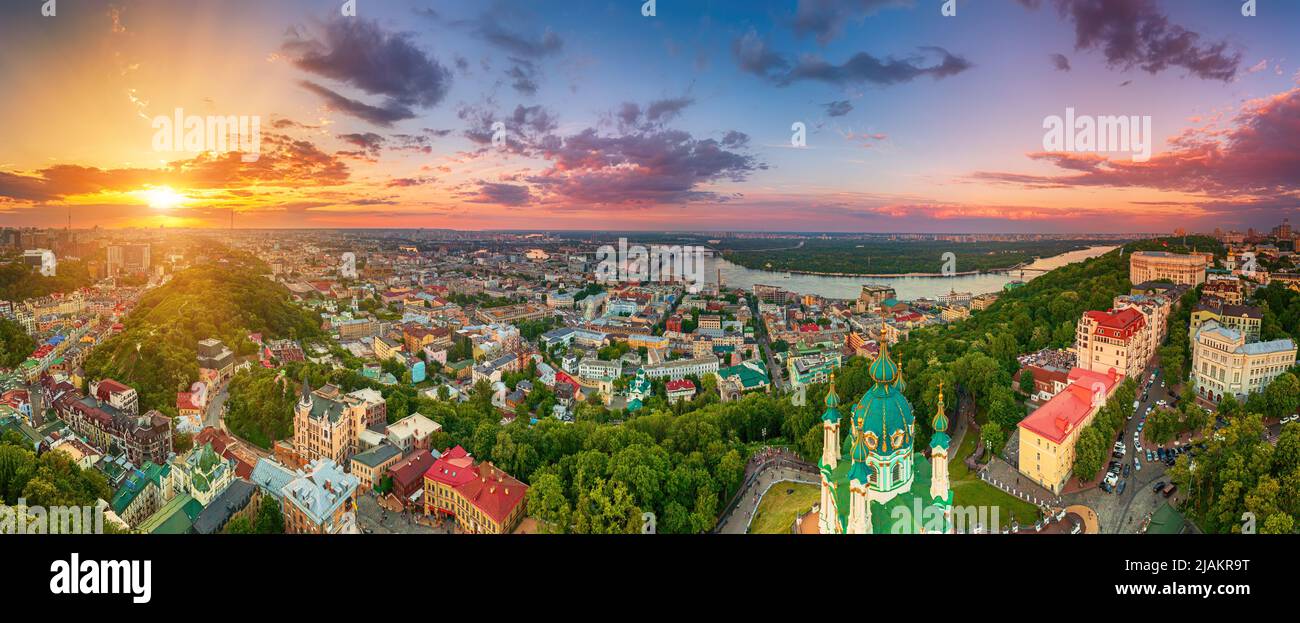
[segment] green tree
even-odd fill
[[[1019,385],[1020,391],[1025,394],[1031,396],[1035,393],[1035,379],[1032,370],[1028,369],[1025,369],[1021,372]]]
[[[990,452],[994,454],[1000,454],[1007,440],[1006,433],[999,423],[995,421],[990,421],[981,428],[981,438]]]
[[[1072,468],[1074,475],[1084,482],[1094,479],[1104,464],[1109,451],[1108,438],[1094,425],[1089,425],[1081,431],[1075,447],[1075,460]]]
[[[284,519],[279,504],[273,499],[263,499],[259,506],[256,518],[255,529],[258,534],[280,534],[284,533]]]

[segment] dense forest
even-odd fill
[[[1264,439],[1264,427],[1260,414],[1247,411],[1234,402],[1225,401],[1220,406],[1219,415],[1228,421],[1228,425],[1215,433],[1206,435],[1206,448],[1192,458],[1182,454],[1170,472],[1172,479],[1185,493],[1186,499],[1181,509],[1205,532],[1216,533],[1240,532],[1248,528],[1260,533],[1285,534],[1294,533],[1300,520],[1300,424],[1292,423],[1284,426],[1274,446]]]
[[[943,273],[947,268],[959,273],[1007,268],[1031,261],[1036,257],[1046,257],[1103,244],[1117,244],[1121,242],[1057,240],[959,243],[939,240],[812,239],[808,240],[782,239],[726,240],[721,245],[725,259],[748,268],[819,273],[868,274]],[[951,264],[947,263],[947,253],[952,253]]]
[[[125,331],[96,347],[85,365],[88,378],[114,378],[135,388],[139,394],[141,409],[157,409],[169,415],[175,415],[175,393],[198,379],[197,342],[207,338],[218,338],[239,356],[254,354],[256,346],[246,338],[250,332],[260,332],[267,338],[300,338],[320,336],[319,318],[291,303],[287,289],[261,276],[266,270],[256,260],[236,256],[180,272],[168,283],[145,293],[125,321]]]

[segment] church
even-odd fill
[[[819,464],[821,479],[821,496],[817,515],[818,531],[823,534],[910,533],[945,533],[953,531],[952,510],[953,496],[948,479],[948,458],[950,441],[941,385],[937,412],[934,416],[930,459],[914,451],[914,417],[911,405],[902,393],[905,387],[900,368],[890,358],[887,344],[882,344],[881,355],[867,368],[874,384],[849,411],[850,433],[841,440],[840,430],[842,418],[833,378],[825,401],[826,409],[822,417],[823,451]]]

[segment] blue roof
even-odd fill
[[[278,463],[267,459],[259,459],[250,475],[250,480],[276,498],[280,497],[280,493],[284,486],[294,479],[294,473]]]
[[[1297,349],[1295,343],[1290,339],[1271,340],[1273,341],[1248,343],[1239,348],[1243,353],[1256,355]]]

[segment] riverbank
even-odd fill
[[[967,292],[975,295],[1002,291],[1007,284],[1015,280],[1029,281],[1053,269],[1099,256],[1119,248],[1114,245],[1099,245],[1087,248],[1036,259],[1028,264],[1021,263],[1009,268],[981,271],[966,271],[949,275],[926,273],[904,275],[880,274],[813,274],[813,272],[775,271],[747,268],[718,255],[709,259],[705,277],[712,282],[719,276],[727,288],[751,289],[757,284],[782,287],[791,292],[814,295],[829,299],[852,300],[859,296],[862,285],[869,283],[893,287],[899,300],[915,300],[919,298],[936,298],[952,291]],[[1023,276],[1017,275],[1023,269]]]

